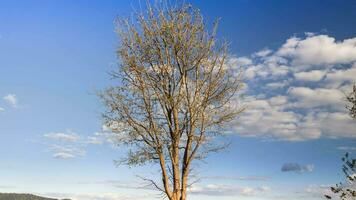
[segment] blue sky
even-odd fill
[[[321,199],[321,194],[326,191],[326,187],[342,180],[340,158],[347,151],[356,153],[356,123],[349,119],[344,109],[343,92],[349,90],[352,82],[356,80],[356,1],[304,1],[300,0],[278,1],[217,1],[187,1],[200,8],[208,24],[220,16],[219,38],[231,41],[230,65],[244,68],[244,79],[246,83],[244,102],[249,108],[232,128],[233,135],[227,138],[233,143],[227,151],[210,156],[205,163],[200,163],[196,171],[202,179],[192,188],[191,198],[195,200],[208,199],[257,199],[261,200],[278,199],[303,199],[308,200]],[[132,168],[114,165],[113,161],[124,155],[124,149],[114,146],[103,129],[100,114],[102,107],[94,92],[112,84],[107,73],[117,65],[115,50],[118,40],[114,30],[114,19],[118,16],[129,16],[134,8],[139,9],[138,1],[0,1],[0,192],[27,192],[56,197],[68,197],[79,200],[87,199],[106,200],[137,199],[155,199],[156,192],[146,189],[134,189],[142,184],[136,175],[153,176],[158,171],[151,166]]]

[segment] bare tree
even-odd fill
[[[228,62],[227,43],[217,44],[216,35],[217,22],[211,31],[207,31],[201,14],[199,10],[185,4],[173,6],[162,5],[153,7],[149,5],[146,13],[136,14],[134,21],[123,19],[118,19],[118,35],[121,40],[117,53],[120,60],[120,67],[111,73],[113,79],[118,81],[118,85],[109,88],[100,94],[107,109],[104,115],[105,122],[116,135],[120,143],[128,145],[130,150],[127,157],[123,160],[126,165],[139,165],[149,163],[157,163],[160,167],[162,182],[150,181],[166,197],[171,200],[187,200],[187,188],[193,161],[202,159],[208,154],[224,147],[216,144],[215,136],[222,135],[223,126],[234,119],[243,109],[237,105],[238,95],[242,85],[238,70],[229,67]]]
[[[351,158],[349,157],[349,153],[346,153],[342,159],[343,163],[342,168],[342,170],[345,176],[345,182],[343,183],[336,184],[335,186],[330,188],[331,192],[336,195],[337,195],[339,199],[344,200],[351,200],[356,199],[356,189],[355,191],[356,185],[356,159]],[[352,91],[348,94],[346,96],[347,103],[346,107],[349,112],[350,117],[356,120],[356,84],[354,84],[353,87]],[[324,195],[327,199],[331,199],[333,198],[329,195]]]
[[[346,153],[342,160],[343,161],[342,170],[345,176],[345,182],[343,183],[336,184],[335,186],[330,188],[331,192],[338,196],[339,200],[352,200],[356,199],[356,159],[351,158],[349,157],[349,153]],[[333,198],[329,195],[324,195],[327,199],[331,199]]]

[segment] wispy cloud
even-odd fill
[[[6,189],[4,190],[16,188],[15,186],[7,185],[0,185],[0,189]]]
[[[281,167],[281,171],[284,172],[295,172],[299,173],[308,172],[312,172],[314,169],[314,165],[309,164],[307,165],[301,165],[297,163],[286,163]]]
[[[71,159],[73,158],[85,156],[86,152],[83,148],[70,146],[50,145],[50,150],[53,154],[53,157],[57,159]]]
[[[352,152],[350,151],[356,151],[356,147],[354,146],[341,146],[337,148],[339,150]]]
[[[66,142],[70,143],[87,144],[93,144],[93,145],[97,144],[101,144],[105,142],[109,142],[107,138],[108,133],[96,132],[90,135],[85,135],[76,133],[69,130],[62,132],[52,132],[44,134],[43,135],[44,138],[49,139],[55,142]]]
[[[144,181],[140,182],[136,181],[125,182],[116,180],[102,180],[100,181],[84,181],[78,182],[78,184],[82,184],[87,185],[85,184],[102,185],[109,186],[117,188],[128,189],[133,189],[138,190],[136,189],[152,190],[156,190],[156,188],[146,184],[148,183]]]
[[[44,137],[55,140],[63,141],[68,142],[74,142],[79,141],[80,137],[79,138],[78,134],[68,131],[66,132],[68,133],[58,132],[53,132],[45,134],[44,133]]]
[[[189,193],[193,195],[198,195],[217,196],[259,196],[263,195],[271,190],[270,187],[265,186],[255,187],[242,187],[234,185],[216,184],[210,184],[202,186],[197,185],[193,185],[189,190]]]
[[[202,177],[202,179],[206,179],[221,180],[228,180],[245,181],[266,181],[270,180],[270,177],[264,176],[204,176],[206,177]]]
[[[89,144],[102,144],[104,142],[103,138],[101,138],[98,136],[89,136],[87,137],[85,142]]]
[[[86,150],[89,145],[99,145],[105,142],[111,143],[107,137],[110,133],[102,132],[96,132],[90,135],[85,135],[76,133],[69,130],[62,132],[52,132],[43,134],[43,138],[46,140],[45,144],[53,155],[54,158],[59,159],[71,159],[86,156]]]
[[[266,48],[266,49],[261,50],[253,54],[253,57],[265,57],[269,55],[274,51],[271,50]]]
[[[300,193],[304,195],[308,195],[309,197],[322,198],[324,199],[325,198],[324,195],[334,196],[330,189],[331,185],[308,185],[304,190],[299,192]]]
[[[11,106],[15,108],[19,107],[18,106],[18,102],[17,98],[15,94],[8,94],[2,98],[6,101],[4,102],[6,102]]]
[[[152,199],[153,195],[149,194],[142,193],[133,195],[126,194],[110,193],[96,193],[88,192],[84,194],[82,193],[46,193],[38,194],[38,195],[56,198],[64,199],[64,198],[68,199],[77,200],[137,200],[141,200],[147,199],[151,197]]]

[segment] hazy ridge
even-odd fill
[[[57,200],[59,199],[52,198],[48,198],[34,195],[30,194],[26,194],[10,193],[0,193],[0,200]],[[70,200],[68,199],[62,199],[65,200]]]

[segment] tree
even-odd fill
[[[338,195],[341,200],[349,200],[356,199],[356,159],[353,159],[349,157],[349,153],[346,153],[342,159],[343,163],[342,170],[345,176],[346,181],[343,183],[336,184],[335,187],[331,187],[331,192],[337,195]],[[356,84],[354,85],[353,86],[353,90],[347,95],[346,96],[347,103],[346,108],[348,109],[350,117],[354,119],[356,119]],[[328,195],[323,195],[328,199],[332,199],[332,197]]]
[[[346,105],[347,110],[348,108],[349,114],[353,119],[356,119],[356,83],[353,87],[352,93],[351,91],[346,97],[346,99],[348,103],[348,105]]]
[[[133,166],[156,162],[160,167],[161,183],[147,179],[170,200],[187,200],[187,188],[193,161],[202,159],[211,152],[214,152],[226,146],[216,144],[215,136],[222,135],[224,127],[235,118],[244,109],[238,105],[238,93],[242,86],[239,71],[230,67],[228,63],[227,43],[218,44],[216,38],[217,23],[214,23],[212,31],[207,31],[202,16],[198,10],[186,4],[173,7],[168,7],[164,5],[158,5],[154,8],[148,5],[147,13],[135,15],[136,24],[127,19],[118,19],[118,34],[121,40],[117,52],[120,62],[120,67],[111,73],[112,78],[118,81],[118,85],[110,87],[99,94],[108,110],[103,114],[106,125],[116,134],[120,144],[127,144],[130,150],[127,157],[121,162]]]
[[[345,176],[345,182],[343,183],[336,184],[335,187],[331,187],[331,192],[338,196],[340,200],[351,200],[356,199],[356,159],[354,159],[350,158],[348,153],[346,153],[344,157],[342,159],[343,163],[342,170]],[[328,199],[332,199],[332,197],[328,195],[324,196]]]

